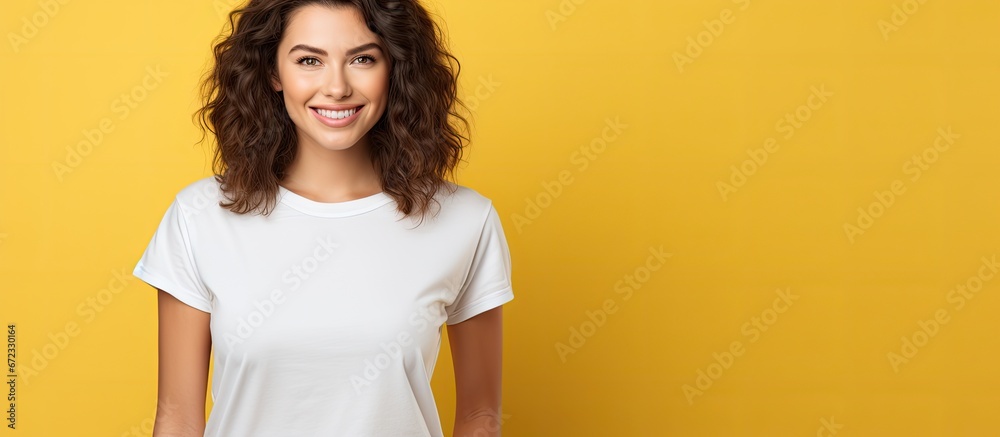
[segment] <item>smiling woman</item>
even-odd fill
[[[456,109],[467,106],[457,96],[458,60],[448,52],[441,29],[417,1],[331,0],[252,1],[229,15],[233,33],[216,44],[214,68],[201,84],[205,103],[196,115],[204,131],[212,131],[219,140],[213,167],[231,202],[224,206],[239,214],[259,209],[266,215],[273,208],[279,185],[301,192],[314,199],[333,201],[382,190],[396,201],[402,214],[426,213],[462,158],[469,123]],[[321,163],[327,151],[341,151],[337,164]],[[327,187],[326,191],[303,182],[322,174],[316,182]]]
[[[323,148],[341,150],[352,148],[356,163],[344,162],[354,168],[360,163],[368,160],[370,140],[366,134],[375,124],[385,111],[389,81],[390,61],[384,54],[377,36],[365,26],[359,12],[352,8],[309,5],[300,8],[292,15],[277,51],[280,55],[277,60],[278,77],[272,81],[275,91],[282,91],[288,113],[298,128],[297,136],[300,142],[299,154],[293,166],[315,160],[308,157],[324,154]],[[358,46],[351,48],[342,47],[360,39]]]
[[[253,0],[230,15],[233,31],[215,45],[215,66],[203,83],[205,103],[198,113],[203,128],[216,134],[215,175],[194,182],[177,193],[132,274],[159,290],[159,352],[158,407],[153,436],[180,435],[229,436],[444,436],[430,384],[446,324],[455,368],[456,403],[454,435],[500,436],[502,305],[513,299],[510,255],[498,213],[489,198],[447,179],[461,158],[464,139],[451,121],[467,122],[455,112],[457,71],[452,70],[439,28],[416,1]],[[210,353],[215,353],[211,392],[214,405],[205,423],[205,395]],[[440,207],[426,220],[431,204]]]

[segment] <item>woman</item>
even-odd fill
[[[416,1],[358,0],[255,0],[230,14],[231,33],[215,45],[215,66],[203,84],[205,104],[199,111],[202,126],[216,136],[215,175],[194,182],[178,192],[132,274],[159,290],[159,391],[154,436],[443,436],[430,382],[441,341],[441,325],[446,324],[455,365],[457,409],[453,435],[500,436],[502,305],[512,299],[509,252],[499,217],[490,200],[469,188],[446,181],[461,158],[464,139],[449,122],[449,114],[468,125],[454,110],[457,86],[439,28]],[[209,356],[214,347],[213,407],[206,424],[204,415]]]

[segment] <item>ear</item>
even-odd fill
[[[271,82],[273,90],[277,92],[283,91],[282,90],[281,84],[279,79],[273,75],[271,77]]]

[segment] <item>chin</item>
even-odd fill
[[[317,141],[317,144],[327,149],[334,150],[343,150],[351,148],[358,144],[359,140],[345,140],[341,138],[325,138]]]

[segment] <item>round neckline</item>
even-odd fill
[[[383,191],[361,198],[339,202],[320,202],[307,198],[279,185],[279,202],[284,204],[302,213],[320,217],[347,217],[362,214],[373,210],[393,201],[394,199]]]

